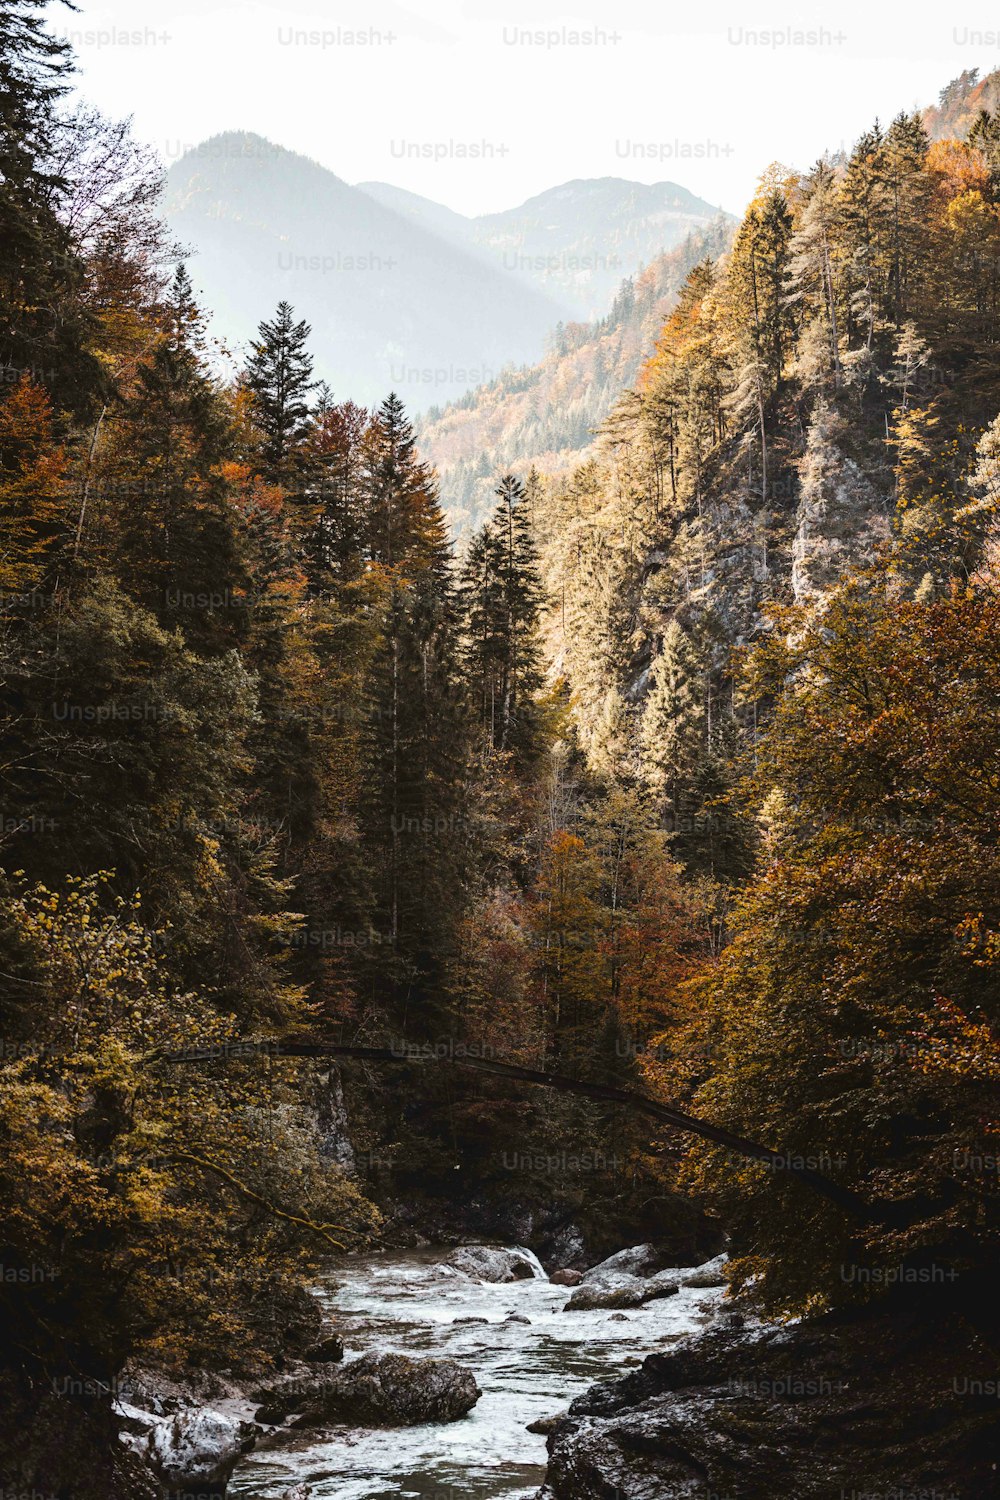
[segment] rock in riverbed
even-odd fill
[[[240,1457],[254,1446],[257,1434],[252,1424],[237,1421],[222,1413],[206,1408],[192,1408],[165,1419],[123,1407],[124,1426],[132,1434],[128,1445],[146,1461],[169,1492],[179,1496],[191,1494],[224,1496],[228,1481]]]
[[[586,1311],[604,1309],[640,1308],[646,1299],[647,1284],[640,1278],[628,1275],[609,1277],[604,1281],[591,1284],[584,1283],[574,1290],[564,1311]]]
[[[531,1252],[518,1248],[501,1248],[482,1245],[467,1245],[459,1248],[450,1255],[443,1264],[477,1281],[499,1283],[534,1279],[544,1274]]]
[[[303,1358],[309,1363],[331,1363],[343,1361],[345,1351],[343,1342],[339,1335],[333,1334],[328,1334],[304,1352]]]
[[[297,1413],[293,1426],[299,1428],[347,1422],[363,1426],[407,1426],[433,1422],[452,1422],[466,1415],[482,1395],[472,1372],[449,1359],[415,1359],[403,1355],[372,1352],[351,1361],[298,1397],[298,1404],[289,1408]],[[296,1399],[291,1391],[282,1398],[284,1403]]]
[[[702,1289],[721,1287],[728,1283],[724,1270],[727,1257],[723,1254],[690,1271],[683,1271],[680,1276],[680,1286]]]
[[[621,1250],[586,1271],[581,1278],[583,1284],[588,1285],[615,1280],[623,1276],[647,1276],[664,1267],[664,1256],[651,1244],[643,1244]]]
[[[675,1272],[665,1272],[646,1278],[625,1274],[609,1274],[602,1280],[592,1283],[583,1282],[573,1293],[564,1311],[635,1308],[650,1302],[677,1294],[679,1288]]]
[[[547,1417],[537,1419],[526,1426],[527,1431],[534,1434],[547,1436],[553,1432],[561,1422],[565,1420],[567,1416],[566,1411]]]

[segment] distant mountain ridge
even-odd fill
[[[167,174],[165,214],[173,234],[195,252],[190,263],[192,278],[214,320],[213,330],[229,344],[244,346],[282,298],[311,323],[317,371],[339,394],[371,405],[393,388],[417,411],[493,378],[504,366],[540,356],[550,329],[572,313],[566,305],[384,205],[311,160],[246,132],[230,132],[211,139],[180,159]]]
[[[469,218],[413,193],[378,182],[352,186],[318,163],[248,132],[231,131],[214,137],[185,154],[168,172],[165,211],[173,235],[193,252],[189,268],[219,337],[232,348],[244,347],[283,297],[312,325],[317,372],[337,393],[370,405],[395,388],[413,412],[426,411],[498,378],[503,370],[539,362],[558,326],[606,314],[624,278],[717,218],[717,209],[674,183],[643,185],[611,177],[565,183],[504,212]]]
[[[576,317],[591,320],[605,315],[624,278],[684,241],[687,236],[714,221],[722,211],[674,182],[645,184],[612,177],[577,179],[547,190],[513,209],[467,218],[432,201],[382,182],[358,183],[359,188],[386,205],[457,244],[462,245],[571,306]]]

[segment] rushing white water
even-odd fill
[[[336,1429],[322,1437],[303,1433],[293,1448],[253,1454],[237,1468],[229,1495],[274,1500],[293,1484],[305,1484],[317,1500],[525,1500],[536,1493],[545,1471],[545,1438],[525,1431],[527,1423],[557,1414],[596,1380],[610,1378],[703,1326],[714,1317],[721,1291],[682,1289],[677,1295],[625,1312],[563,1312],[571,1292],[542,1278],[499,1285],[474,1282],[457,1273],[441,1273],[443,1250],[346,1259],[334,1266],[317,1293],[346,1342],[348,1358],[371,1349],[452,1358],[473,1370],[484,1394],[467,1418],[454,1423],[387,1430]],[[504,1321],[511,1312],[530,1319],[530,1324]],[[488,1323],[455,1324],[458,1318],[486,1318]]]

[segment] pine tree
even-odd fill
[[[82,416],[107,383],[90,347],[96,327],[83,302],[84,267],[58,214],[68,186],[51,168],[50,159],[57,126],[57,107],[68,90],[73,65],[69,43],[47,31],[44,0],[0,0],[0,364],[16,379],[25,374],[47,389],[60,406]]]
[[[498,502],[490,522],[475,535],[469,547],[461,587],[464,606],[465,653],[484,736],[499,751],[513,750],[520,759],[530,755],[537,721],[533,700],[542,683],[538,629],[542,598],[539,564],[528,513],[529,501],[524,484],[509,473],[502,478],[495,492]]]
[[[728,404],[748,444],[756,437],[760,455],[759,491],[762,504],[767,503],[769,475],[768,407],[781,382],[792,327],[786,287],[789,264],[792,223],[784,193],[775,186],[765,188],[751,206],[738,233],[730,259],[726,294],[734,385]]]
[[[297,489],[303,444],[309,429],[309,394],[315,387],[312,361],[307,345],[312,330],[305,320],[295,321],[293,307],[283,299],[279,304],[273,322],[262,321],[244,376],[245,383],[253,398],[255,420],[263,439],[261,447],[261,471],[268,480]]]
[[[667,812],[668,827],[682,828],[683,819],[692,815],[689,790],[695,768],[706,745],[706,686],[705,665],[693,639],[676,618],[671,620],[664,633],[661,650],[654,663],[640,729],[641,763],[644,782]]]
[[[809,389],[838,388],[841,382],[841,332],[839,270],[837,263],[838,196],[838,173],[828,160],[822,159],[805,182],[806,200],[799,213],[789,248],[788,284],[790,305],[794,306],[805,325],[799,341],[797,372]]]
[[[367,752],[364,822],[374,870],[376,919],[383,940],[378,966],[389,997],[403,1005],[408,995],[441,1004],[443,966],[453,945],[452,933],[461,917],[465,835],[462,798],[467,739],[462,690],[458,677],[457,609],[448,536],[432,473],[417,455],[413,430],[399,398],[392,393],[381,406],[366,439],[364,487],[369,561],[384,580],[386,597],[381,646],[373,663],[373,700]],[[430,1015],[418,1006],[412,1024],[427,1026]]]
[[[303,462],[307,499],[316,512],[315,524],[306,541],[312,587],[319,593],[359,578],[365,564],[366,542],[364,480],[364,451],[371,420],[368,411],[350,401],[335,405],[324,385],[320,390],[313,421],[304,443]]]
[[[177,269],[161,310],[153,354],[139,366],[133,388],[126,395],[95,456],[90,509],[81,519],[80,561],[104,559],[129,590],[171,628],[181,627],[190,641],[202,650],[227,649],[245,632],[247,601],[240,601],[246,585],[236,537],[236,513],[225,466],[233,461],[234,440],[227,403],[206,369],[204,319],[195,302],[190,280],[182,264]]]

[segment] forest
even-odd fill
[[[901,116],[805,172],[770,166],[726,253],[698,261],[585,463],[550,477],[527,460],[493,476],[493,511],[458,547],[399,397],[367,410],[315,379],[308,325],[286,301],[264,309],[244,367],[225,376],[183,258],[158,219],[159,166],[122,124],[67,100],[74,61],[33,0],[0,0],[0,739],[0,1145],[3,1464],[22,1483],[35,1475],[17,1439],[40,1424],[66,1432],[65,1465],[89,1464],[97,1493],[119,1493],[110,1407],[87,1403],[85,1437],[59,1379],[112,1387],[127,1364],[268,1369],[308,1314],[305,1287],[324,1255],[381,1243],[425,1209],[485,1229],[489,1204],[533,1205],[551,1229],[575,1217],[600,1254],[655,1234],[691,1258],[728,1240],[730,1288],[769,1316],[811,1315],[881,1295],[889,1267],[988,1278],[997,1271],[1000,892],[1000,117],[982,108],[962,136],[933,140],[920,116]],[[871,1210],[854,1217],[786,1172],[597,1099],[551,1094],[451,1064],[463,1057],[493,1059],[668,1103],[826,1175]],[[310,1044],[380,1048],[437,1062],[403,1074],[353,1061],[339,1069],[356,1161],[351,1170],[322,1146],[330,1068],[293,1052]]]

